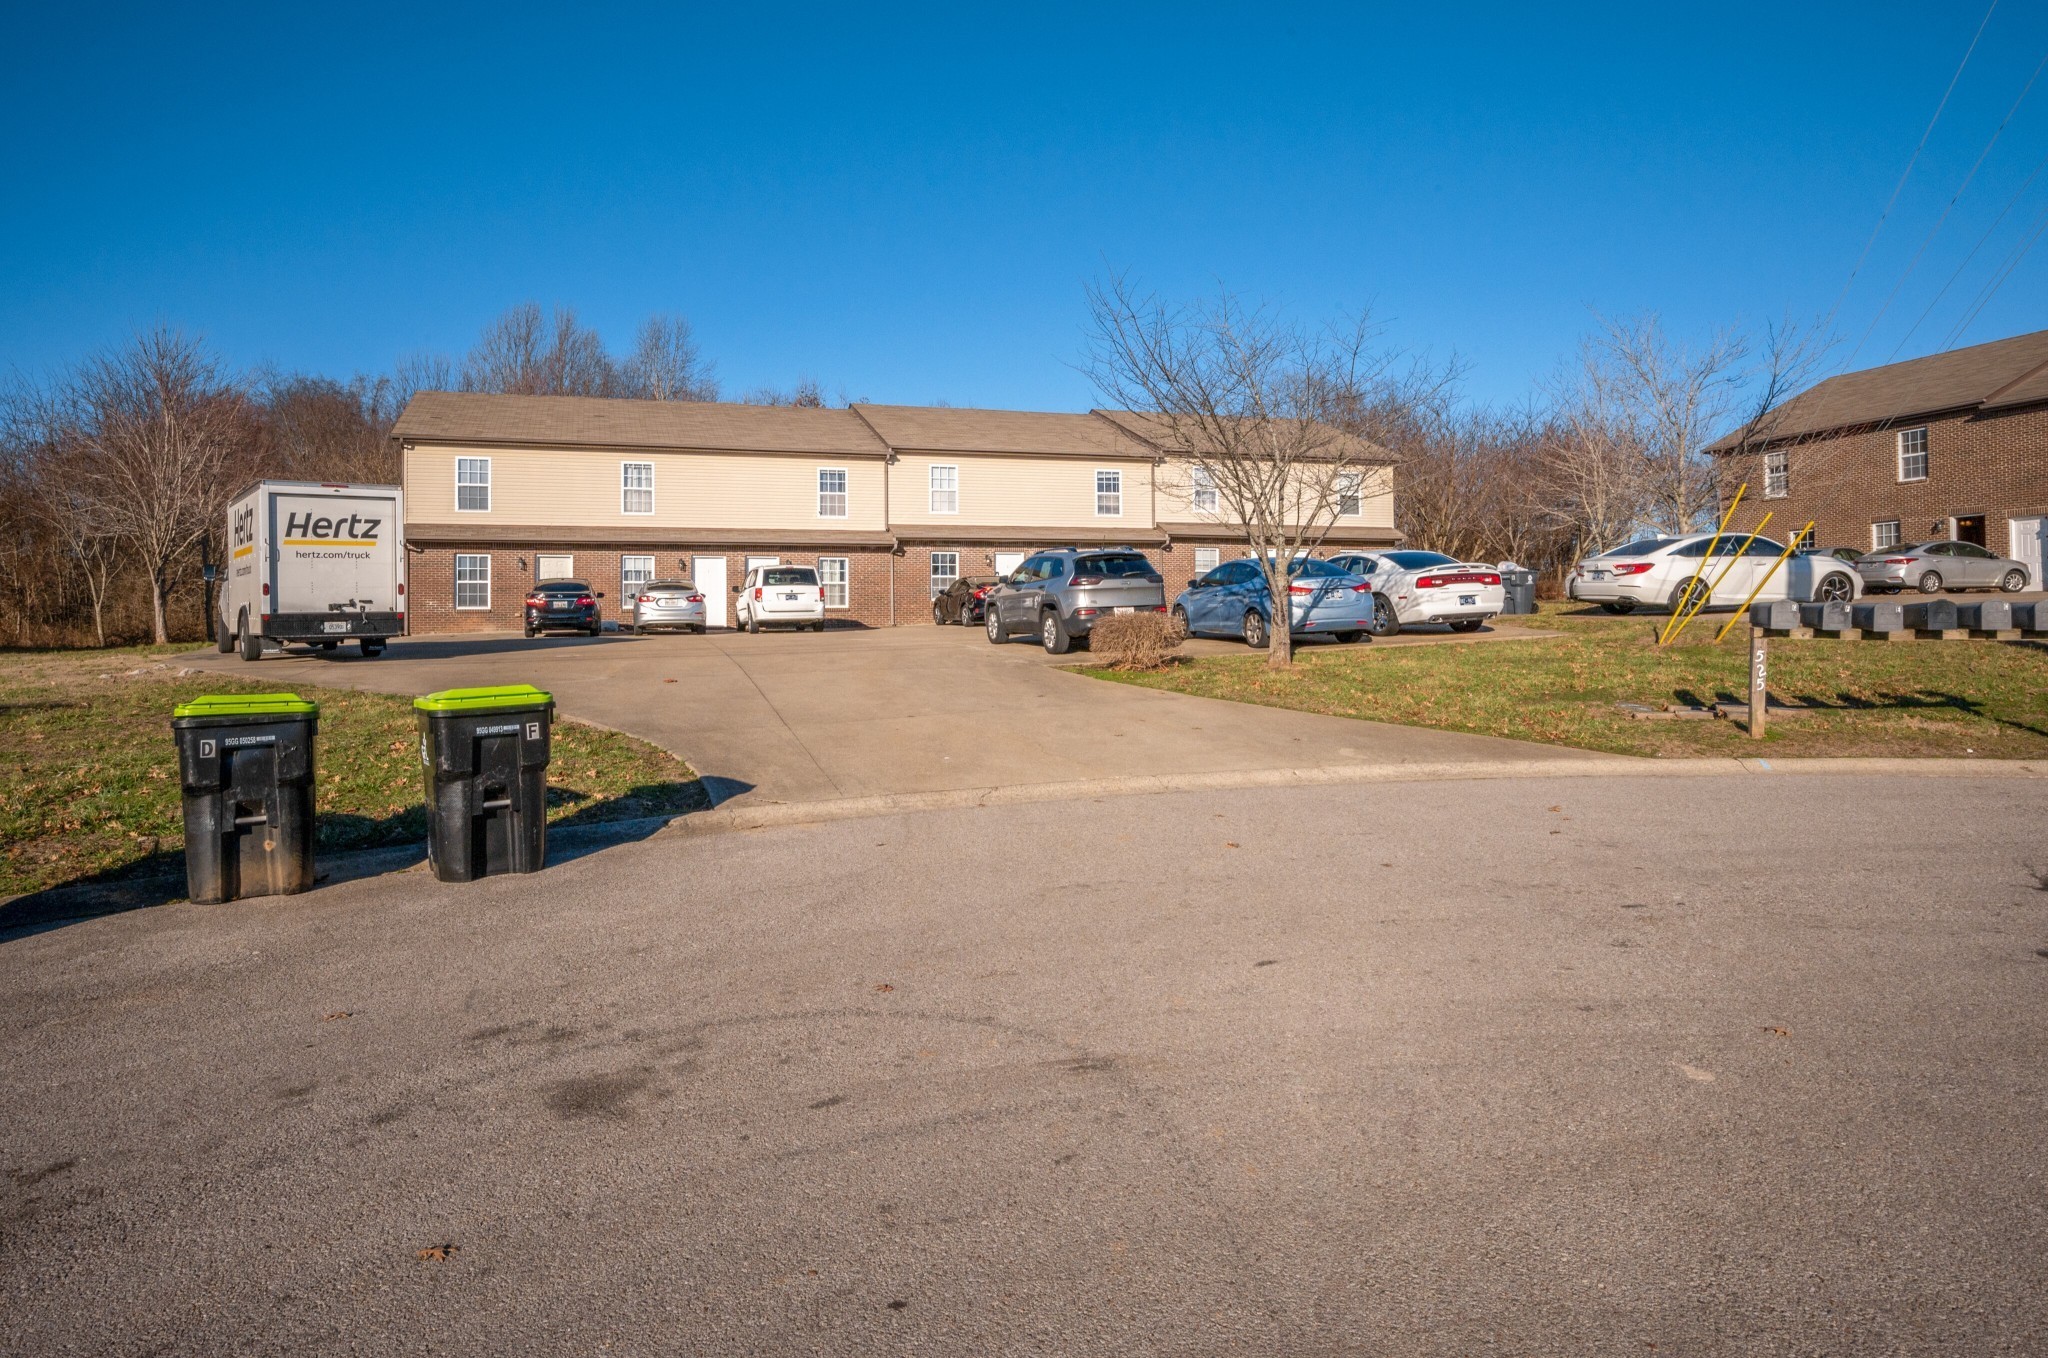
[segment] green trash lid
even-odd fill
[[[552,695],[527,684],[446,690],[416,698],[413,706],[418,710],[433,713],[453,713],[535,708],[552,704]]]
[[[290,693],[260,693],[256,694],[223,694],[199,696],[174,708],[173,718],[194,718],[236,716],[254,716],[271,717],[318,714],[317,704]]]

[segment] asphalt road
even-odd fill
[[[441,887],[415,871],[331,886],[297,899],[140,910],[0,942],[0,1349],[16,1353],[310,1353],[2037,1354],[2048,1350],[2047,793],[2034,780],[1743,779],[1455,782],[1143,797],[924,814],[718,835],[663,833],[515,878]]]

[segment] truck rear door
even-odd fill
[[[398,574],[396,501],[386,496],[337,494],[310,495],[281,492],[272,496],[270,507],[270,538],[273,546],[273,611],[278,613],[401,612],[397,590]]]

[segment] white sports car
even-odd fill
[[[1371,582],[1376,606],[1370,633],[1378,638],[1396,635],[1403,625],[1448,624],[1454,631],[1473,632],[1505,608],[1505,596],[1499,571],[1492,565],[1464,562],[1437,552],[1414,550],[1345,553],[1331,558],[1333,563]]]
[[[1736,608],[1748,601],[1852,602],[1863,594],[1863,583],[1853,566],[1828,553],[1796,553],[1786,558],[1782,543],[1745,534],[1694,533],[1676,537],[1642,539],[1580,562],[1567,580],[1567,597],[1596,604],[1610,613],[1625,614],[1640,608],[1677,609],[1705,598],[1705,606]]]

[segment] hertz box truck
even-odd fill
[[[366,658],[381,654],[387,638],[404,633],[406,585],[400,487],[264,481],[243,492],[229,505],[226,574],[218,596],[217,643],[222,654],[239,647],[244,660],[257,660],[265,647],[297,642],[331,650],[348,638],[358,641]]]

